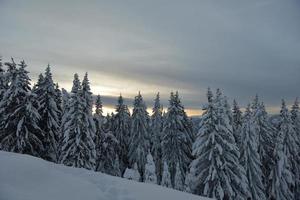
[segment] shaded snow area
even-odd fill
[[[73,168],[45,161],[31,156],[6,152],[0,151],[0,200],[86,200],[170,200],[205,200],[205,198],[166,188],[156,185],[136,182],[91,171],[83,169]]]

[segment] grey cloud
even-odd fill
[[[147,93],[146,98],[150,105],[155,94],[161,87],[168,88],[161,93],[166,105],[170,90],[177,90],[181,92],[183,101],[188,108],[199,108],[205,100],[205,94],[207,86],[224,89],[225,94],[232,98],[237,98],[244,106],[257,93],[261,95],[266,104],[272,106],[280,106],[280,99],[285,97],[290,103],[296,96],[300,96],[299,90],[300,80],[300,36],[299,14],[300,3],[296,0],[263,0],[243,1],[235,0],[225,1],[197,0],[182,1],[178,0],[172,1],[139,1],[135,0],[125,1],[28,1],[24,2],[3,0],[0,3],[0,53],[5,57],[13,56],[27,60],[33,64],[29,66],[35,77],[41,71],[48,62],[53,63],[54,69],[58,72],[56,77],[58,81],[71,82],[74,71],[81,73],[88,71],[94,74],[98,73],[113,79],[135,80],[137,90],[140,83],[151,85],[158,88],[152,95]],[[113,102],[109,97],[106,102]]]

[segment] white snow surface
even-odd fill
[[[75,200],[161,200],[206,200],[207,198],[202,197],[166,188],[156,185],[136,182],[91,171],[85,169],[73,168],[45,161],[41,159],[26,155],[0,151],[0,200]]]

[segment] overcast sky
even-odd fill
[[[244,106],[257,92],[271,111],[280,105],[280,100],[285,97],[290,105],[295,97],[300,95],[300,0],[228,0],[224,1],[212,0],[138,0],[68,1],[58,0],[44,1],[40,0],[32,1],[0,0],[0,54],[6,62],[13,55],[17,60],[26,59],[32,78],[35,82],[39,73],[44,71],[46,64],[51,63],[55,80],[63,87],[70,89],[74,72],[78,72],[82,77],[85,71],[89,72],[93,92],[105,97],[104,102],[106,107],[110,107],[116,103],[115,97],[122,93],[125,97],[132,98],[140,89],[150,107],[156,92],[160,91],[165,105],[170,91],[178,90],[182,97],[182,101],[191,114],[197,114],[205,100],[206,87],[221,88],[228,97],[235,98]],[[130,98],[127,103],[132,104]]]

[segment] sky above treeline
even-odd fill
[[[80,73],[81,79],[85,72],[89,73],[93,93],[102,95],[106,113],[113,110],[117,97],[121,92],[131,106],[133,97],[140,91],[146,100],[148,107],[152,107],[154,97],[159,90],[163,102],[166,108],[170,92],[178,90],[189,115],[200,115],[202,105],[206,102],[206,87],[221,88],[230,99],[236,98],[243,108],[258,93],[271,112],[277,112],[281,99],[285,98],[290,105],[300,93],[300,0],[253,0],[249,1],[233,0],[222,1],[212,0],[126,0],[97,1],[57,0],[48,1],[32,0],[21,1],[13,0],[0,0],[0,54],[6,62],[13,56],[17,61],[24,59],[27,63],[31,78],[36,81],[39,73],[43,72],[49,62],[52,67],[54,80],[66,89],[70,90],[74,72]]]

